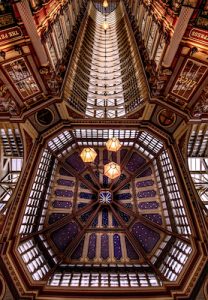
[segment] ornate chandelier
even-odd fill
[[[120,176],[121,174],[121,170],[120,165],[112,161],[105,165],[104,166],[104,175],[111,179],[114,179]],[[81,159],[86,163],[93,163],[97,155],[96,151],[93,148],[89,147],[88,147],[83,149],[80,155]],[[106,142],[106,146],[107,150],[112,152],[116,152],[121,148],[121,144],[118,138],[114,137],[112,137]]]

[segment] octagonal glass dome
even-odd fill
[[[175,167],[171,162],[168,151],[162,141],[146,130],[79,129],[71,130],[67,129],[48,140],[39,158],[24,213],[19,230],[21,237],[18,248],[18,255],[34,281],[46,281],[46,286],[56,286],[68,288],[87,287],[92,290],[99,287],[106,288],[124,288],[128,287],[134,289],[153,287],[163,287],[164,283],[178,280],[192,254],[192,247],[189,237],[191,230],[187,213],[175,174]],[[121,165],[121,174],[119,178],[111,180],[104,175],[102,171],[104,164],[108,162],[110,158]],[[98,152],[94,165],[85,164],[80,157],[81,149],[86,146],[92,147]],[[118,137],[122,144],[122,148],[116,153],[109,153],[105,147],[105,142],[112,136]],[[103,206],[103,201],[108,204]]]

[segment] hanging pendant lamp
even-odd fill
[[[97,155],[96,151],[92,148],[84,148],[81,153],[80,155],[83,161],[83,162],[87,163],[94,162],[95,159]]]
[[[108,7],[108,2],[109,1],[105,0],[103,2],[103,7],[106,8]]]
[[[121,174],[121,169],[119,165],[114,162],[111,162],[105,165],[104,166],[104,175],[111,179],[114,179],[120,176]]]
[[[108,151],[111,151],[116,152],[121,148],[121,144],[118,138],[114,137],[110,138],[106,143],[106,147]]]

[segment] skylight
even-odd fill
[[[113,4],[112,9],[98,11],[95,7],[100,7],[100,3],[89,4],[89,13],[85,27],[82,33],[82,43],[77,51],[76,56],[71,65],[72,73],[76,70],[76,76],[71,76],[70,71],[66,80],[64,90],[64,97],[70,107],[74,110],[79,111],[85,118],[105,118],[109,119],[125,117],[133,111],[138,109],[149,98],[148,86],[139,55],[134,40],[130,38],[131,33],[126,20],[124,16],[125,10],[121,1],[117,1]],[[102,27],[104,22],[108,24],[108,28],[106,30]]]
[[[161,286],[163,281],[176,281],[181,273],[192,252],[192,247],[187,237],[191,235],[191,231],[182,197],[168,151],[163,149],[163,142],[145,130],[87,129],[76,129],[72,131],[66,130],[60,133],[47,143],[51,149],[44,149],[39,160],[34,179],[21,222],[20,233],[22,237],[18,249],[21,257],[33,279],[40,280],[44,278],[49,286],[72,287],[135,287]],[[116,180],[111,180],[103,174],[102,169],[108,158],[109,154],[104,146],[106,141],[113,136],[118,137],[123,144],[119,152],[122,168],[120,176]],[[80,157],[80,148],[86,144],[98,143],[96,149],[98,160],[98,167],[85,165]],[[73,263],[74,271],[70,267],[69,261]],[[63,151],[66,147],[68,150],[63,157]],[[82,272],[78,269],[83,263]],[[69,149],[68,144],[75,145]],[[91,264],[87,267],[86,262]]]

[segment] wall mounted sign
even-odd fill
[[[3,30],[1,30],[0,35],[0,43],[5,42],[9,40],[17,38],[21,36],[22,36],[22,32],[20,28],[18,27],[14,27],[9,29]]]
[[[204,44],[204,43],[207,44],[208,44],[208,32],[207,30],[203,30],[196,28],[194,28],[190,31],[189,36],[194,40],[196,40]]]

